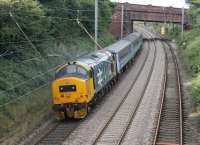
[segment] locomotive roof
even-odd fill
[[[92,67],[93,67],[103,61],[109,61],[108,59],[111,55],[111,53],[107,51],[103,50],[100,50],[93,52],[78,59],[67,63],[58,68],[56,71],[57,72],[63,68],[68,65],[75,64],[77,64],[82,66],[88,70]]]

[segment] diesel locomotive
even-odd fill
[[[127,66],[134,58],[137,52],[140,50],[143,43],[143,39],[141,33],[135,32],[126,37],[103,49],[93,52],[78,59],[67,63],[56,70],[55,79],[52,83],[53,107],[54,112],[59,119],[62,119],[67,117],[76,119],[83,118],[87,115],[92,105],[96,103],[98,99],[103,96],[109,90],[110,90],[115,83],[119,75],[125,70]]]

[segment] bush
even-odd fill
[[[195,101],[199,106],[200,104],[200,74],[199,72],[196,78],[195,77],[192,83],[192,95]]]
[[[31,0],[18,0],[20,1],[14,0],[8,0],[6,1],[0,1],[0,10],[3,10],[0,14],[1,23],[0,24],[0,38],[2,42],[6,42],[10,41],[15,42],[25,41],[24,37],[21,32],[17,26],[16,22],[19,24],[22,29],[29,37],[30,38],[35,38],[39,39],[43,37],[47,33],[48,27],[48,23],[46,18],[44,18],[45,13],[44,12],[41,5],[37,1]],[[11,50],[16,50],[20,48],[15,45],[7,43],[8,44],[0,44],[0,52]],[[12,13],[13,17],[10,16],[10,12]]]
[[[187,48],[185,47],[190,44],[190,42],[195,40],[195,38],[199,36],[200,30],[198,29],[194,29],[190,31],[186,31],[183,36],[183,40],[181,40],[180,36],[178,40],[179,46],[180,44],[183,48],[183,49]]]
[[[190,66],[192,70],[193,73],[195,74],[199,72],[200,72],[200,36],[195,39],[196,40],[191,41],[183,51],[184,51],[184,56],[186,61]]]

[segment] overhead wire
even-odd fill
[[[41,53],[39,52],[35,46],[31,41],[24,31],[23,30],[20,25],[15,18],[12,12],[10,10],[9,14],[12,20],[14,21],[18,28],[27,40],[34,50],[42,57]]]
[[[5,56],[8,52],[8,50],[7,50],[1,54],[0,53],[0,57],[1,57]]]
[[[31,41],[32,42],[40,42],[53,40],[67,38],[65,37],[54,37],[56,38],[51,38],[45,39],[47,38],[43,39],[34,39],[36,40],[32,39],[34,40],[30,39]],[[11,44],[18,44],[27,43],[30,41],[12,41],[6,42],[0,41],[0,45]],[[70,20],[77,21],[77,19],[76,19],[72,19]],[[79,22],[81,21],[85,21],[80,19],[79,18]],[[62,19],[66,19],[64,18],[59,18]],[[94,22],[93,20],[92,22]]]
[[[10,104],[15,102],[23,97],[28,95],[32,93],[34,91],[36,91],[49,84],[49,82],[46,83],[36,88],[35,89],[28,92],[23,95],[20,96],[14,99],[12,99],[12,100],[5,103],[1,105],[0,104],[0,108],[2,108],[8,105],[10,105]]]
[[[50,41],[60,39],[66,38],[66,35],[65,37],[63,36],[61,37],[48,38],[40,39],[29,39],[33,42],[39,42]],[[29,42],[25,40],[23,41],[12,41],[6,42],[0,41],[0,44],[18,44],[25,43]]]
[[[78,18],[77,17],[77,22],[78,24],[86,33],[97,46],[99,49],[102,49],[102,46],[99,45],[98,42],[96,42],[92,35],[91,35],[81,22],[80,22]]]
[[[71,9],[67,8],[55,7],[56,6],[52,7],[53,6],[49,7],[43,7],[44,9],[48,11],[49,10],[57,10],[55,9],[67,11],[78,12],[76,11],[85,12],[94,12],[94,10],[90,9]],[[2,9],[4,10],[0,10],[0,12],[8,12],[9,10],[16,11],[23,11],[23,12],[25,11],[18,9],[14,8],[10,8],[12,9],[6,10]],[[27,10],[26,12],[28,12]]]
[[[60,19],[58,18],[65,19],[75,21],[76,21],[76,18],[70,18],[55,16],[51,16],[43,15],[43,16],[31,13],[32,12],[27,12],[25,13],[29,13],[30,17],[32,14],[32,16],[45,17],[56,18]],[[80,19],[79,17],[79,20],[84,21],[96,21],[93,19],[88,19],[84,20],[86,19]],[[82,10],[76,9],[78,10],[73,10],[73,12],[78,12],[76,11],[80,12],[84,10]],[[131,12],[127,11],[126,13],[133,13],[135,12]],[[131,21],[123,21],[126,22],[133,22]],[[122,22],[120,21],[114,21],[117,22]],[[102,21],[101,19],[100,21]],[[103,21],[105,21],[104,19]],[[110,21],[109,19],[108,21]]]
[[[39,77],[46,75],[46,74],[56,70],[57,68],[65,64],[67,62],[65,61],[64,63],[57,65],[49,69],[45,72],[44,72],[32,77],[26,81],[22,82],[15,86],[4,91],[0,92],[0,96],[1,95],[5,93],[18,87],[27,83],[28,82],[29,82]],[[71,59],[75,59],[84,55],[88,54],[88,52],[87,52],[85,53],[84,53],[74,58]]]
[[[17,49],[13,50],[8,51],[10,50],[6,50],[6,52],[4,52],[4,54],[0,56],[0,58],[5,57],[16,54],[24,52],[25,50],[29,50],[30,49],[26,49],[28,48],[24,46],[23,48],[20,44],[20,46],[15,46],[15,48]],[[41,57],[39,56],[37,55],[37,57]],[[25,49],[24,50],[24,48],[25,48]]]
[[[35,89],[28,92],[23,95],[19,96],[20,97],[15,97],[15,99],[12,99],[12,100],[5,103],[1,105],[0,104],[0,108],[2,108],[14,102],[15,102],[21,98],[26,96],[32,93],[33,92],[34,92],[43,87],[49,84],[51,82],[48,82],[46,83],[42,85],[41,85]],[[67,62],[64,62],[64,63],[57,66],[52,69],[53,70],[54,70],[59,67],[65,64]],[[78,56],[77,58],[83,56],[83,55],[87,55],[89,53],[87,52],[85,53],[84,53]],[[1,95],[3,93],[1,92],[0,92]]]
[[[31,62],[29,61],[35,60],[40,61],[44,61],[44,59],[40,59],[40,57],[31,57],[33,58],[24,59],[26,60],[17,61],[17,64]],[[26,49],[19,49],[21,48],[28,48],[26,47],[22,47],[23,45],[22,46],[20,45],[21,46],[16,48],[20,48],[18,49],[17,49],[13,51],[12,50],[9,54],[8,52],[6,56],[5,54],[4,57],[7,56],[15,54],[20,53],[26,50]],[[67,37],[56,37],[56,39],[60,38],[58,39],[62,38],[62,39]],[[92,48],[89,44],[87,47],[91,49],[93,49],[93,46]],[[51,40],[53,39],[44,39],[47,41]],[[3,69],[2,67],[1,70]],[[76,39],[78,39],[77,37]],[[1,59],[1,55],[0,57]],[[64,57],[63,55],[62,57]]]
[[[12,19],[15,23],[19,29],[23,34],[28,41],[37,52],[37,50],[35,46],[34,46],[32,42],[29,38],[24,32],[14,17],[12,13],[13,12],[9,12],[9,14]],[[5,91],[2,91],[5,92],[6,92],[20,86],[21,85],[25,84],[25,83],[30,81],[36,78],[45,74],[50,71],[52,71],[52,69],[51,69],[46,72],[39,75],[33,77],[28,80],[21,83]],[[86,31],[88,35],[89,33],[84,27],[79,20],[75,19],[69,19],[67,17],[66,20],[70,20],[75,21],[79,24],[80,28],[81,26],[83,30],[84,28],[85,33]],[[92,39],[92,37],[90,34],[90,38]],[[57,66],[55,67],[57,68],[59,66],[61,66],[59,65]],[[16,43],[14,42],[8,42],[11,43]],[[43,16],[46,17],[50,17],[48,16]],[[61,19],[65,19],[66,18],[61,18]],[[1,91],[0,95],[1,94],[3,93]],[[53,18],[57,18],[59,17],[55,17]],[[0,43],[2,43],[1,41]],[[100,45],[99,47],[101,47]],[[34,59],[33,57],[32,59]],[[53,69],[54,71],[54,68]]]
[[[92,9],[73,9],[61,7],[52,6],[50,7],[47,6],[42,8],[49,10],[50,8],[50,10],[54,10],[58,9],[61,10],[59,9],[66,11],[78,12],[76,11],[84,12],[93,12],[96,10]],[[13,7],[11,7],[11,10],[17,10],[22,11]],[[100,1],[99,1],[100,4],[104,2]],[[111,11],[109,10],[102,10],[105,11]],[[4,11],[8,11],[6,10],[5,10],[2,8]],[[2,11],[1,9],[0,11]]]
[[[32,81],[33,80],[46,74],[53,71],[54,70],[58,67],[61,65],[59,65],[57,66],[47,70],[46,72],[42,73],[40,73],[40,74],[30,78],[30,79],[27,80],[17,84],[17,85],[8,89],[4,91],[0,92],[0,96],[1,95],[9,91],[14,89],[27,83],[28,82]]]

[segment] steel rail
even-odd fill
[[[163,42],[163,46],[165,42],[169,48],[170,51],[172,55],[173,61],[176,71],[175,70],[176,75],[177,87],[177,94],[179,95],[177,95],[179,102],[178,106],[179,110],[178,109],[179,117],[179,144],[182,145],[183,145],[183,117],[182,100],[182,95],[183,97],[182,92],[181,81],[179,67],[177,59],[172,47],[168,40],[164,40]],[[165,89],[163,91],[161,103],[160,107],[159,114],[157,122],[155,134],[154,133],[153,145],[159,144],[157,142],[157,141],[159,133],[160,127],[161,117],[163,110],[163,106],[165,102],[164,101],[166,94],[166,86],[165,84]],[[168,61],[166,49],[165,47],[166,61],[167,59],[166,63],[168,63],[169,59]],[[168,77],[166,74],[166,82],[167,84],[167,79]],[[167,75],[167,72],[166,73]]]
[[[179,113],[180,129],[180,133],[179,131],[180,135],[180,145],[183,145],[183,115],[182,100],[182,95],[183,97],[182,91],[181,80],[180,76],[180,72],[178,63],[177,58],[175,54],[171,45],[171,43],[170,45],[168,41],[167,44],[169,47],[173,57],[175,64],[176,68],[176,72],[178,85],[178,90],[179,106]]]

